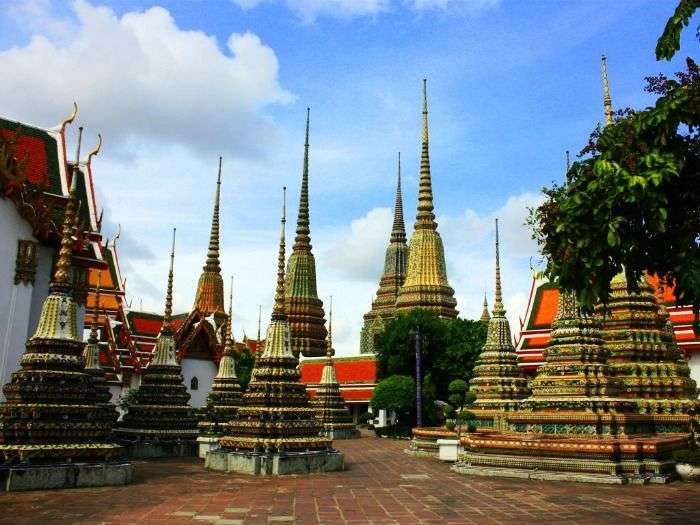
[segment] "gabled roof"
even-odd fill
[[[555,317],[559,298],[559,289],[547,280],[543,278],[533,278],[532,285],[525,317],[521,322],[520,332],[516,347],[519,359],[519,364],[525,371],[533,371],[540,365],[544,363],[543,350],[548,344],[550,339],[551,325]],[[693,314],[691,305],[680,307],[675,305],[675,297],[672,287],[665,287],[664,300],[670,315],[678,345],[686,353],[700,351],[700,339],[693,333]],[[654,276],[647,276],[648,280],[656,288],[659,280]]]
[[[333,357],[337,380],[340,385],[341,394],[346,402],[367,402],[371,399],[376,382],[376,375],[377,369],[375,355],[367,355],[344,357]],[[326,358],[319,358],[305,359],[301,361],[301,382],[305,384],[309,393],[313,398],[321,378],[322,372],[326,362]]]

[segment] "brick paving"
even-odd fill
[[[125,487],[0,494],[0,524],[46,524],[231,525],[401,524],[594,523],[700,523],[700,484],[678,482],[663,486],[612,486],[475,478],[450,473],[448,465],[432,459],[410,457],[402,452],[407,442],[365,437],[357,440],[339,441],[335,445],[346,454],[347,471],[320,475],[273,478],[251,477],[205,471],[200,460],[160,460],[136,462],[137,474],[135,482]]]

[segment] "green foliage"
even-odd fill
[[[374,416],[369,412],[363,412],[358,418],[359,425],[360,424],[366,424],[371,420],[372,420]]]
[[[654,106],[641,111],[626,110],[617,114],[615,122],[594,132],[579,161],[574,163],[568,172],[565,185],[544,189],[547,200],[531,213],[529,221],[547,264],[545,274],[563,288],[577,290],[582,306],[589,310],[597,302],[607,302],[611,279],[624,268],[631,290],[635,291],[645,271],[662,276],[669,285],[675,286],[677,304],[693,304],[697,313],[700,303],[700,136],[700,76],[697,65],[687,58],[687,70],[677,74],[674,80],[661,76],[648,78],[647,91],[660,95]]]
[[[239,379],[242,391],[246,391],[250,379],[254,363],[254,356],[249,348],[246,346],[243,350],[236,355],[236,373]]]
[[[375,428],[375,434],[379,437],[385,437],[399,439],[403,439],[410,438],[411,434],[411,425],[406,425],[398,424],[388,426]]]
[[[382,380],[378,382],[374,390],[371,405],[374,410],[382,409],[395,412],[400,421],[407,423],[410,422],[410,414],[414,410],[415,390],[415,382],[413,377],[402,375],[394,375]]]
[[[442,319],[432,312],[420,309],[416,309],[406,314],[402,314],[388,323],[385,329],[378,337],[376,349],[378,373],[378,378],[385,378],[396,374],[415,377],[415,338],[410,331],[418,326],[422,337],[421,350],[423,409],[424,420],[429,423],[437,421],[438,415],[433,402],[437,399],[447,400],[449,394],[448,386],[455,378],[467,381],[471,378],[473,366],[486,339],[486,327],[483,322],[459,319]]]
[[[682,30],[689,24],[691,18],[700,5],[700,0],[680,0],[680,1],[674,13],[667,22],[662,35],[657,42],[656,51],[656,59],[659,60],[663,59],[670,60],[680,48],[680,39]]]
[[[696,449],[692,449],[690,450],[679,450],[674,452],[673,457],[674,461],[678,463],[685,463],[693,465],[700,465],[700,450]]]
[[[461,435],[462,426],[465,422],[468,426],[475,418],[474,414],[465,410],[475,402],[476,396],[474,393],[469,391],[469,386],[467,382],[460,379],[456,379],[451,382],[448,387],[450,405],[446,405],[452,409],[444,411],[447,418],[447,412],[451,412],[456,421],[457,436]],[[454,430],[454,424],[450,430]]]

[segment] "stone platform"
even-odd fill
[[[253,453],[230,451],[225,449],[219,449],[208,453],[205,460],[205,467],[211,470],[256,475],[286,475],[330,472],[344,469],[344,457],[342,453],[335,450],[291,453],[258,454]]]
[[[0,490],[5,492],[16,491],[74,488],[126,485],[132,482],[134,474],[134,467],[129,462],[106,462],[104,463],[81,463],[50,465],[0,465]]]
[[[332,440],[353,439],[360,438],[360,431],[355,428],[340,428],[338,429],[326,430],[322,431],[322,435]]]
[[[404,452],[408,454],[420,457],[433,457],[437,458],[439,455],[439,447],[437,441],[441,439],[456,439],[458,435],[454,432],[449,430],[445,427],[417,427],[412,429],[412,438],[407,449]]]
[[[219,441],[219,437],[215,436],[201,436],[197,438],[198,451],[198,455],[201,459],[205,459],[207,454],[212,451],[220,449]]]
[[[126,451],[129,459],[147,459],[177,457],[197,457],[198,453],[196,441],[184,441],[180,440],[168,441],[123,441],[120,443]]]

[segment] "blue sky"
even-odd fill
[[[420,78],[429,78],[431,153],[435,199],[448,262],[448,273],[464,316],[478,316],[484,288],[492,295],[492,218],[502,217],[505,292],[515,333],[530,287],[530,259],[538,256],[523,222],[527,207],[537,204],[540,187],[562,178],[565,150],[579,151],[594,126],[603,119],[599,55],[608,54],[614,108],[645,106],[653,101],[642,89],[645,75],[678,70],[684,55],[697,56],[694,22],[684,35],[682,51],[672,64],[655,62],[653,47],[676,1],[552,1],[521,2],[501,0],[283,0],[71,2],[11,2],[0,14],[0,69],[16,72],[0,88],[0,116],[48,126],[60,121],[75,98],[81,106],[80,123],[86,126],[88,142],[101,130],[106,148],[94,167],[100,202],[106,209],[106,236],[122,223],[122,258],[135,304],[160,311],[167,264],[168,230],[175,224],[180,235],[176,263],[176,307],[187,310],[205,254],[218,153],[224,156],[222,236],[224,272],[236,275],[237,336],[254,331],[258,303],[269,313],[273,284],[280,185],[290,187],[289,212],[295,217],[301,165],[305,106],[311,106],[311,176],[312,236],[322,299],[335,295],[337,351],[348,355],[357,351],[361,315],[367,310],[380,273],[390,222],[398,150],[403,154],[405,219],[410,232],[415,206],[420,130]]]

